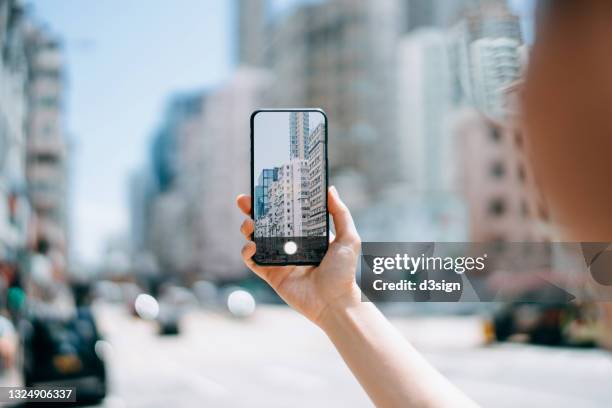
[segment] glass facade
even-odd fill
[[[273,181],[278,181],[278,168],[273,168],[271,169],[263,169],[258,178],[258,182],[255,188],[254,195],[254,213],[255,219],[259,219],[261,217],[266,215],[270,207],[268,194],[269,188]]]

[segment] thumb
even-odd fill
[[[360,239],[352,217],[348,208],[341,200],[337,190],[333,185],[328,191],[328,206],[330,215],[332,216],[336,232],[336,241],[348,244],[358,243]]]

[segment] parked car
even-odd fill
[[[571,304],[518,302],[506,304],[494,313],[491,320],[486,325],[490,327],[487,331],[491,340],[502,341],[518,341],[541,345],[558,346],[592,347],[595,343],[595,332],[592,328],[593,319],[589,317],[590,310],[586,305]]]
[[[176,335],[180,334],[180,323],[181,311],[177,308],[170,304],[166,303],[162,305],[157,319],[158,327],[158,333],[161,335]]]
[[[78,308],[75,316],[68,318],[48,317],[32,317],[23,322],[21,329],[22,347],[22,371],[26,387],[47,386],[57,386],[76,387],[76,397],[79,402],[90,402],[94,403],[100,401],[107,395],[107,380],[105,362],[96,350],[96,345],[101,339],[92,314],[90,308]]]

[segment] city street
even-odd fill
[[[152,323],[132,318],[122,309],[105,305],[97,307],[100,326],[110,344],[110,358],[111,396],[104,402],[106,407],[304,407],[317,406],[368,407],[372,406],[329,342],[320,331],[288,308],[264,306],[260,308],[251,320],[237,320],[211,312],[196,311],[184,318],[181,336],[158,337]],[[394,318],[394,323],[439,369],[485,407],[597,407],[608,406],[612,393],[609,382],[612,377],[612,355],[598,350],[553,349],[512,344],[480,347],[480,321],[473,317]]]

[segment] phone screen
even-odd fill
[[[253,258],[256,263],[266,265],[319,264],[328,248],[329,230],[329,220],[327,208],[327,117],[320,109],[299,110],[262,110],[254,112],[251,118],[252,178],[252,215],[255,225],[253,236],[257,249]]]

